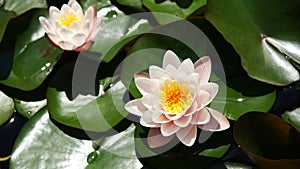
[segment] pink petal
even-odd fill
[[[159,129],[155,128],[151,128],[148,133],[147,141],[150,148],[155,148],[160,147],[168,143],[173,139],[175,135],[173,135],[166,137],[162,136],[162,134],[161,134]]]
[[[152,112],[148,110],[149,111],[144,112],[141,117],[140,122],[140,124],[146,127],[154,128],[155,127],[160,127],[161,125],[152,121],[152,117],[150,116],[152,116]]]
[[[161,124],[161,131],[162,135],[166,137],[169,136],[170,136],[175,133],[180,129],[180,127],[176,125],[172,122],[168,122],[170,123],[165,123]]]
[[[125,109],[132,114],[139,116],[142,116],[142,113],[147,111],[148,110],[143,104],[141,100],[142,99],[136,99],[134,100],[133,100],[125,104]]]
[[[230,123],[229,122],[225,116],[219,112],[213,109],[207,107],[206,109],[207,109],[211,116],[210,121],[206,124],[197,126],[200,128],[204,130],[211,131],[220,131],[228,129],[230,127]]]
[[[195,72],[193,62],[192,63],[191,59],[187,58],[189,59],[185,59],[181,64],[178,69],[179,72],[181,72],[181,71],[186,73],[189,74],[190,74]]]
[[[153,91],[159,89],[159,80],[155,79],[152,79],[140,77],[141,78],[135,78],[135,83],[138,89],[143,96],[149,94],[153,93]]]
[[[202,109],[196,113],[194,114],[193,114],[191,122],[191,124],[198,125],[202,125],[208,123],[210,119],[210,115],[207,109],[204,108]]]
[[[162,78],[173,79],[172,75],[166,71],[157,66],[153,66],[153,65],[149,67],[149,74],[151,79],[160,79]]]
[[[167,69],[165,68],[169,65],[175,66],[173,67],[177,68],[179,67],[181,63],[179,59],[175,53],[173,51],[169,50],[165,53],[163,60],[163,69]]]
[[[148,73],[144,72],[139,72],[134,74],[134,78],[138,78],[141,77],[146,78],[150,78],[150,75]]]
[[[206,83],[200,86],[199,89],[200,90],[199,93],[202,91],[204,91],[208,92],[210,96],[209,99],[208,103],[203,102],[201,103],[205,105],[205,106],[211,102],[215,97],[217,94],[219,88],[218,84],[209,82],[210,83]]]
[[[197,135],[197,127],[193,125],[190,125],[184,128],[181,128],[176,134],[178,138],[181,142],[187,146],[192,146],[194,143],[196,139]]]
[[[195,71],[196,72],[200,74],[200,84],[207,83],[209,80],[211,72],[211,60],[209,56],[205,56],[199,59],[194,63]]]
[[[172,65],[167,65],[165,69],[168,73],[169,73],[174,77],[176,77],[179,73],[177,69]]]
[[[159,112],[153,112],[152,117],[153,122],[158,123],[166,123],[170,122],[170,120],[166,118],[167,117],[163,114]]]
[[[196,112],[198,107],[198,104],[195,100],[187,111],[186,110],[185,116],[190,116]]]
[[[208,105],[211,101],[212,99],[211,100],[211,96],[207,91],[201,90],[200,90],[198,94],[197,102],[198,104],[198,109],[196,110],[199,110],[203,108]]]
[[[194,84],[195,86],[199,86],[200,82],[200,77],[198,73],[193,73],[189,75],[188,76],[189,82],[190,84]]]
[[[175,124],[178,126],[183,128],[184,127],[188,126],[190,123],[192,119],[192,116],[183,116],[177,120],[174,121],[174,125]]]
[[[50,18],[54,20],[56,20],[58,18],[60,10],[59,12],[59,9],[53,6],[50,6],[49,10]]]

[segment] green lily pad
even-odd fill
[[[125,6],[126,8],[130,8],[132,10],[136,11],[140,11],[141,12],[146,10],[144,8],[143,10],[143,5],[141,1],[142,0],[129,0],[131,1],[125,0],[114,0],[119,4]]]
[[[93,51],[98,52],[102,54],[101,60],[105,62],[111,61],[121,50],[123,48],[140,34],[152,29],[148,21],[143,19],[139,20],[134,18],[130,16],[126,16],[120,12],[116,12],[115,17],[108,18],[104,17],[103,20],[103,24],[100,30],[97,35],[94,39],[94,44],[90,50]]]
[[[167,0],[161,3],[156,3],[155,0],[142,0],[143,5],[147,8],[152,12],[158,12],[165,13],[178,16],[180,18],[186,18],[188,17],[195,12],[205,5],[206,5],[206,0],[197,0],[192,1],[190,5],[186,8],[183,8],[174,2],[172,2],[169,0]]]
[[[236,123],[235,123],[233,135],[236,142],[248,155],[252,160],[259,168],[270,169],[280,169],[284,168],[291,169],[295,169],[299,168],[300,164],[300,133],[287,123],[283,120],[277,116],[268,113],[254,112],[249,112],[240,117]]]
[[[102,8],[104,8],[110,6],[111,6],[110,0],[81,0],[80,3],[82,6],[83,10],[87,10],[87,8],[91,6],[95,6],[98,10]]]
[[[6,0],[4,6],[5,10],[10,11],[12,11],[18,15],[20,15],[32,9],[37,8],[47,8],[48,6],[46,1],[44,0],[34,0],[23,2],[25,1],[11,0]]]
[[[19,113],[25,117],[29,119],[34,115],[41,109],[47,105],[47,100],[35,101],[24,101],[16,99],[14,99],[15,108],[17,111]]]
[[[281,115],[283,119],[294,127],[300,132],[300,108],[298,108],[292,111],[288,111]]]
[[[134,148],[133,135],[134,127],[131,127],[122,133],[109,137],[104,138],[100,145],[100,150],[94,150],[92,146],[92,142],[90,141],[79,140],[68,136],[58,129],[51,121],[45,108],[39,112],[24,126],[17,139],[15,144],[10,162],[10,168],[49,168],[53,169],[68,168],[86,169],[111,168],[128,168],[137,169],[143,167],[135,156],[131,156],[134,152]],[[94,155],[93,160],[89,159],[89,164],[87,158],[92,158],[91,155]],[[125,152],[127,154],[121,154]]]
[[[0,111],[0,126],[8,120],[12,115],[14,111],[14,104],[13,99],[9,97],[1,91],[0,92],[0,104],[1,102]]]
[[[235,1],[227,0],[208,0],[205,17],[222,33],[226,40],[230,42],[241,57],[241,62],[243,67],[251,77],[267,83],[278,85],[285,85],[300,79],[299,71],[300,55],[299,56],[300,43],[299,38],[300,34],[298,18],[299,18],[299,14],[296,9],[300,6],[300,3],[296,3],[291,1],[287,2],[283,2],[279,0],[267,0],[263,1],[257,0],[250,1],[244,0]]]
[[[43,37],[33,42],[28,44],[26,48],[20,53],[14,57],[14,60],[11,72],[8,78],[5,80],[0,81],[0,83],[4,84],[11,87],[17,88],[23,90],[31,90],[37,88],[46,78],[52,70],[57,61],[58,56],[62,51],[52,46],[45,37]]]
[[[3,36],[6,29],[8,23],[10,19],[14,18],[16,16],[13,12],[7,11],[2,8],[0,8],[0,16],[1,20],[0,25],[0,43],[1,41]]]
[[[211,107],[221,112],[228,118],[232,120],[236,120],[241,116],[246,113],[251,111],[255,111],[266,112],[270,110],[273,105],[275,101],[276,95],[276,91],[271,92],[267,94],[260,96],[246,96],[239,92],[227,86],[221,81],[217,81],[215,82],[219,84],[219,91],[217,95],[211,103]],[[224,97],[225,92],[226,94]]]
[[[123,120],[127,116],[128,112],[124,108],[123,96],[126,92],[126,88],[121,84],[123,83],[118,82],[109,89],[105,94],[100,96],[82,95],[77,96],[74,100],[69,100],[64,91],[58,91],[53,88],[49,88],[47,93],[48,107],[50,113],[52,118],[61,124],[79,129],[91,131],[96,132],[104,132],[109,130]]]

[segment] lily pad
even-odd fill
[[[143,5],[147,8],[152,12],[156,12],[167,13],[173,15],[175,15],[181,18],[186,18],[188,17],[206,4],[206,0],[196,0],[192,1],[189,5],[184,8],[174,2],[172,2],[169,0],[167,0],[161,3],[157,3],[156,0],[142,0]]]
[[[1,91],[0,92],[0,104],[1,102],[0,111],[0,126],[8,120],[12,115],[14,111],[14,104],[13,99],[9,97]]]
[[[49,88],[47,93],[48,107],[51,117],[58,122],[64,125],[72,127],[78,129],[90,131],[95,132],[105,132],[111,129],[124,119],[128,113],[124,108],[123,95],[125,94],[126,88],[119,82],[114,85],[103,95],[97,96],[85,95],[87,96],[79,95],[73,100],[69,100],[64,91],[58,91],[53,88]]]
[[[110,0],[81,0],[80,3],[82,6],[83,10],[87,10],[87,8],[91,6],[95,6],[98,10],[102,8],[104,8],[110,6],[111,6]]]
[[[279,0],[267,0],[263,1],[257,0],[250,1],[244,0],[235,1],[227,0],[208,0],[205,17],[222,33],[226,40],[230,42],[241,57],[241,62],[243,67],[251,77],[267,83],[278,85],[285,85],[291,83],[300,79],[299,70],[300,57],[299,52],[300,48],[299,37],[300,35],[298,17],[299,19],[299,14],[296,9],[300,6],[299,2],[283,2]]]
[[[35,101],[24,101],[16,99],[14,99],[15,107],[16,111],[25,117],[29,119],[30,118],[34,115],[41,109],[47,105],[47,100]]]
[[[14,57],[14,60],[11,72],[7,80],[0,81],[1,83],[11,87],[17,88],[23,90],[31,90],[37,88],[46,78],[52,70],[57,61],[59,55],[62,51],[52,46],[45,37],[43,37],[33,42],[28,44],[26,48],[20,53]]]
[[[270,169],[280,169],[284,168],[291,169],[295,169],[299,168],[300,164],[300,133],[283,120],[276,116],[268,113],[254,112],[249,112],[240,117],[236,123],[235,123],[233,136],[236,142],[248,155],[259,168]]]
[[[226,86],[221,80],[215,82],[219,84],[219,91],[217,95],[214,99],[211,104],[211,107],[221,112],[228,118],[232,120],[236,120],[241,116],[246,113],[251,111],[255,111],[266,112],[270,110],[273,105],[275,101],[276,95],[276,91],[271,92],[267,94],[260,96],[246,96],[230,87]],[[222,91],[226,89],[226,92]],[[226,96],[224,96],[224,93],[226,93]]]
[[[283,119],[294,127],[300,132],[300,108],[298,108],[292,111],[288,111],[281,115]]]
[[[125,6],[126,8],[130,8],[132,10],[139,11],[141,12],[146,10],[144,8],[143,10],[143,5],[141,1],[142,0],[130,0],[132,1],[124,0],[114,0],[119,4]]]
[[[134,154],[134,146],[133,137],[132,137],[134,128],[130,128],[124,132],[110,137],[104,138],[100,145],[100,150],[94,150],[91,141],[86,141],[80,140],[67,136],[52,123],[47,112],[47,109],[44,108],[33,117],[23,128],[16,141],[10,162],[10,168],[50,168],[54,169],[67,168],[89,169],[104,168],[128,168],[137,169],[143,167],[135,156],[122,156],[122,154],[113,154],[116,152],[126,152],[126,154]],[[93,159],[88,162],[88,158],[92,158],[91,155],[95,155]]]
[[[6,29],[6,27],[10,19],[14,18],[16,16],[13,12],[7,11],[2,8],[0,8],[0,16],[1,20],[0,27],[0,43],[1,41],[3,36]]]
[[[25,1],[6,0],[5,4],[4,5],[4,9],[8,11],[12,11],[18,15],[20,15],[32,9],[37,8],[47,8],[48,6],[46,1],[44,0],[35,0],[29,1],[23,2]]]

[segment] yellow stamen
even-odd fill
[[[71,24],[75,21],[78,21],[79,19],[77,16],[71,13],[69,14],[67,14],[60,18],[59,21],[60,24],[69,28]]]
[[[161,100],[161,104],[164,110],[174,115],[178,114],[188,107],[191,103],[192,99],[192,94],[191,90],[187,87],[187,85],[179,83],[178,81],[172,80],[170,81],[166,81],[162,87],[161,88],[161,94],[160,92]]]

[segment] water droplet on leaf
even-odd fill
[[[93,151],[93,152],[89,154],[87,158],[87,162],[90,164],[94,162],[94,160],[95,162],[98,156],[98,153],[95,151]]]

